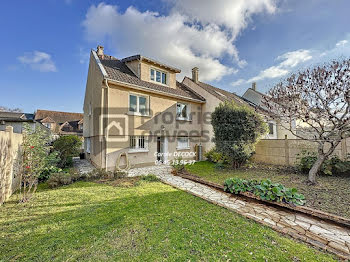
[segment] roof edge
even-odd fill
[[[145,91],[150,93],[159,94],[161,94],[170,97],[180,98],[184,100],[197,102],[200,103],[206,103],[206,101],[204,101],[197,99],[192,98],[174,94],[168,93],[163,91],[155,90],[137,85],[132,84],[116,80],[108,78],[105,78],[112,83],[120,84],[133,89]]]
[[[97,55],[97,53],[92,49],[91,51],[94,57],[96,62],[98,65],[100,70],[104,77],[108,77],[108,75],[99,58]]]
[[[136,60],[145,61],[147,61],[155,64],[166,68],[170,70],[175,72],[176,73],[180,73],[181,71],[181,70],[175,67],[173,67],[163,63],[151,58],[137,54],[139,55],[135,55],[124,58],[119,61],[126,62],[128,62]]]

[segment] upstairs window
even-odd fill
[[[176,119],[181,120],[190,120],[190,113],[191,115],[190,109],[190,105],[182,103],[177,103],[176,110]]]
[[[153,81],[167,85],[167,74],[164,72],[158,70],[152,69],[150,69],[150,80]]]
[[[269,126],[269,135],[273,135],[274,133],[274,123],[271,123],[270,121]]]
[[[142,115],[148,115],[148,98],[149,97],[137,95],[131,94],[129,96],[129,112]]]

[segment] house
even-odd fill
[[[206,99],[184,84],[176,81],[176,75],[181,71],[174,67],[141,55],[136,55],[120,59],[104,54],[103,47],[98,46],[97,51],[91,50],[84,104],[84,144],[86,156],[97,167],[114,170],[117,164],[122,167],[129,162],[132,167],[152,165],[158,162],[168,162],[181,155],[185,159],[194,159],[195,146],[201,143],[203,128],[201,116]]]
[[[56,111],[44,110],[38,109],[35,114],[35,118],[34,119],[42,124],[52,131],[56,135],[66,135],[71,134],[75,135],[82,136],[83,132],[83,114],[81,113],[62,112]]]
[[[268,126],[268,133],[265,138],[268,139],[285,139],[286,137],[289,139],[295,139],[296,137],[289,131],[283,127],[283,123],[279,122],[268,117],[266,119]],[[260,110],[262,111],[266,111],[265,115],[268,116],[268,109],[264,106],[263,102],[263,98],[265,95],[257,90],[256,84],[257,83],[253,82],[252,87],[247,89],[245,93],[243,94],[242,98],[251,104],[251,106],[262,109]]]
[[[21,134],[23,132],[24,124],[25,123],[29,125],[32,129],[35,129],[38,125],[42,126],[42,125],[34,120],[34,114],[15,112],[7,112],[1,111],[0,114],[0,131],[5,131],[7,125],[8,126],[12,126],[13,128],[13,132]]]

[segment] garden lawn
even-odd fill
[[[215,169],[214,164],[207,161],[198,162],[193,165],[186,166],[186,168],[189,172],[202,178],[208,181],[223,184],[227,178],[236,177],[244,179],[254,179],[256,180],[269,179],[273,182],[277,182],[281,183],[287,187],[294,187],[306,197],[306,206],[307,206],[348,218],[350,218],[350,175],[345,176],[318,176],[317,179],[318,184],[314,186],[306,185],[307,175],[275,168],[269,170],[258,166],[254,168],[246,169],[227,169],[221,170]]]
[[[158,182],[140,182],[135,186],[127,187],[115,187],[100,183],[80,182],[53,190],[41,188],[33,201],[25,205],[16,203],[16,194],[10,201],[0,208],[0,261],[161,261],[166,260],[177,261],[237,261],[332,261],[335,257],[283,236],[270,229],[223,208],[209,203],[197,197]]]

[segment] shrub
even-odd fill
[[[74,135],[69,135],[65,136],[62,136],[57,139],[53,144],[53,149],[58,152],[59,152],[60,161],[57,165],[62,168],[72,166],[72,157],[75,156],[79,156],[80,149],[82,145],[82,141],[81,140],[78,136]]]
[[[70,173],[62,172],[58,172],[60,173],[55,173],[51,174],[50,178],[48,179],[47,183],[50,188],[55,188],[60,186],[67,185],[73,183],[72,176]]]
[[[171,165],[173,169],[174,172],[177,173],[183,172],[185,169],[184,161],[183,161],[182,157],[177,157],[179,158],[175,158],[172,162]]]
[[[62,169],[56,166],[59,163],[60,159],[58,156],[59,153],[56,151],[53,152],[47,155],[46,159],[45,157],[45,162],[46,162],[44,170],[41,172],[38,178],[39,183],[40,182],[44,182],[47,181],[52,173],[57,173],[62,172]]]
[[[204,154],[204,155],[208,160],[209,161],[215,163],[219,163],[226,164],[228,163],[228,159],[224,154],[217,152],[215,147],[213,148]]]
[[[152,182],[157,182],[161,180],[157,177],[158,176],[151,174],[147,174],[149,175],[144,176],[143,175],[141,179],[145,181]]]
[[[350,162],[348,159],[343,161],[336,154],[329,159],[325,160],[321,167],[320,173],[324,175],[329,175],[345,173],[350,171]],[[317,159],[317,153],[312,151],[304,150],[299,154],[297,155],[297,159],[296,164],[297,170],[303,173],[308,173],[316,161]]]
[[[233,194],[237,194],[245,192],[249,192],[253,193],[261,199],[264,200],[282,202],[288,203],[292,203],[296,205],[303,205],[305,202],[305,197],[301,194],[297,192],[297,189],[293,188],[287,188],[279,183],[273,183],[269,180],[263,180],[259,182],[255,180],[247,180],[236,178],[230,178],[225,181],[224,186],[224,190]]]
[[[231,165],[236,168],[247,162],[254,152],[255,148],[255,145],[260,137],[266,133],[267,127],[261,116],[249,108],[243,106],[239,107],[232,102],[226,102],[219,105],[212,114],[212,125],[214,130],[216,150],[219,153],[223,154]],[[211,153],[211,158],[214,156]]]

